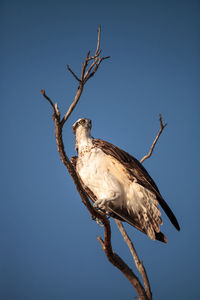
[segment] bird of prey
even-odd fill
[[[92,121],[86,118],[80,118],[73,126],[73,130],[76,139],[75,148],[78,154],[73,160],[73,164],[75,168],[82,185],[90,199],[94,202],[95,207],[104,211],[109,215],[120,220],[125,221],[147,235],[152,240],[158,240],[167,243],[167,238],[160,230],[160,225],[162,225],[161,213],[158,206],[160,205],[165,212],[176,229],[180,230],[178,222],[175,216],[170,208],[162,197],[155,183],[146,170],[137,159],[121,149],[108,142],[98,139],[92,138],[91,133]]]

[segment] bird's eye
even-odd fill
[[[86,122],[85,121],[83,118],[80,122],[81,126],[82,125]]]

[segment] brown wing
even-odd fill
[[[98,139],[93,139],[93,142],[95,146],[101,148],[101,149],[105,154],[110,155],[119,161],[127,170],[129,174],[132,181],[136,179],[138,183],[155,194],[157,199],[173,225],[174,225],[177,230],[180,230],[180,227],[176,218],[172,211],[168,205],[162,197],[155,183],[146,170],[138,160],[123,150],[119,148],[108,142]]]

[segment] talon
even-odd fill
[[[97,200],[96,200],[93,206],[96,208],[101,208],[106,205],[106,201],[107,203],[106,199],[99,199]]]

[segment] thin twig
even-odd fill
[[[103,241],[101,237],[99,236],[97,236],[97,240],[99,241],[102,246],[102,249],[105,250],[105,246]]]
[[[126,243],[129,248],[130,251],[134,260],[136,266],[142,277],[147,295],[149,299],[150,300],[152,300],[152,294],[149,281],[147,275],[145,268],[143,265],[143,264],[139,259],[138,255],[134,246],[131,240],[123,226],[122,222],[120,220],[116,219],[115,220],[115,221]]]
[[[62,128],[64,124],[67,120],[73,111],[77,104],[83,91],[83,88],[84,86],[82,82],[80,82],[79,86],[76,93],[74,100],[70,106],[67,112],[63,118],[61,122]]]
[[[81,81],[77,76],[71,69],[68,64],[67,67],[67,68],[71,74],[75,77],[76,80],[80,82]]]
[[[95,54],[96,56],[98,54],[100,46],[100,42],[101,32],[101,25],[99,25],[98,32],[97,46]]]
[[[142,163],[152,155],[153,151],[158,140],[164,129],[167,125],[167,123],[163,124],[162,120],[162,116],[160,113],[159,117],[160,125],[160,129],[152,145],[148,154],[143,157],[140,161],[140,163]]]
[[[84,75],[84,79],[85,83],[87,80],[86,80],[88,75],[91,71],[95,64],[97,63],[96,58],[95,59],[87,71]]]
[[[87,54],[85,61],[82,65],[81,82],[82,81],[83,83],[84,79],[85,73],[88,63],[88,56]]]
[[[40,90],[44,97],[45,97],[52,107],[55,113],[55,107],[52,100],[47,96],[44,89],[42,89]]]
[[[103,50],[99,50],[96,55],[90,57],[86,60],[89,61],[95,59],[98,57],[99,57],[99,56],[102,51]]]

